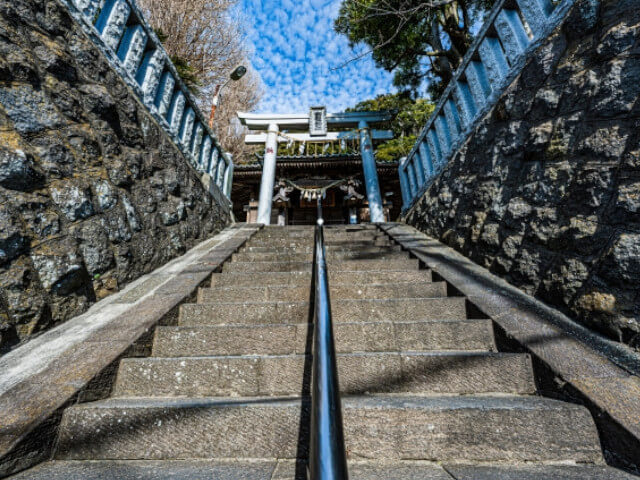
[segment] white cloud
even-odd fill
[[[341,111],[362,100],[373,97],[378,94],[395,90],[391,83],[391,74],[377,69],[370,58],[350,63],[342,68],[336,68],[354,56],[345,37],[337,35],[333,29],[334,19],[338,12],[340,0],[285,0],[278,2],[251,0],[242,0],[245,17],[254,23],[248,27],[248,39],[251,44],[253,66],[261,76],[265,86],[265,95],[258,111],[268,112],[306,111],[310,105],[326,105],[330,111]]]

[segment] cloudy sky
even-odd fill
[[[337,35],[333,29],[333,22],[337,15],[341,0],[241,0],[241,7],[249,25],[248,40],[253,51],[251,61],[260,75],[265,86],[265,94],[259,112],[303,112],[313,105],[326,105],[330,112],[341,111],[359,101],[394,90],[391,75],[375,67],[369,57],[337,70],[332,70],[354,56],[345,37]]]

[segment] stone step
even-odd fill
[[[353,239],[388,238],[388,236],[383,232],[379,230],[364,230],[348,231],[332,229],[324,229],[324,235],[325,239],[337,239],[335,238]],[[278,239],[283,238],[307,238],[314,239],[315,235],[315,230],[292,230],[270,231],[261,230],[255,234],[252,238],[259,239],[269,239],[274,238]]]
[[[348,322],[365,322],[382,321],[391,322],[399,320],[409,321],[432,320],[455,320],[466,319],[466,300],[461,297],[447,297],[443,298],[372,300],[332,300],[332,318],[335,323]],[[308,323],[310,310],[308,302],[231,302],[211,304],[185,304],[180,307],[179,325],[184,326],[244,324],[263,324]]]
[[[389,239],[390,237],[385,233],[379,230],[365,230],[349,231],[330,229],[325,229],[324,234],[325,240],[331,239],[366,240],[377,238],[382,239]],[[315,237],[315,230],[303,231],[289,231],[285,230],[281,231],[269,231],[261,230],[251,237],[252,240],[269,240],[278,239],[308,240],[313,241]]]
[[[349,245],[330,245],[326,247],[328,257],[334,253],[349,252],[357,251],[365,254],[369,254],[393,252],[402,252],[402,247],[398,245],[392,245],[376,247],[375,246],[353,247]],[[281,252],[286,253],[309,253],[313,254],[314,250],[313,245],[297,247],[282,247],[275,249],[272,247],[255,247],[250,244],[242,248],[241,253],[277,253]]]
[[[187,480],[202,479],[227,480],[306,480],[306,465],[305,461],[261,459],[225,460],[143,460],[61,461],[51,461],[10,478],[14,480],[103,480],[109,479],[128,480]],[[603,465],[565,465],[561,464],[515,465],[445,465],[446,469],[435,463],[423,461],[378,462],[374,461],[348,460],[349,479],[354,480],[638,480],[636,476]]]
[[[491,320],[459,320],[439,321],[340,323],[334,325],[335,348],[338,353],[363,352],[381,352],[451,350],[491,351],[495,349],[493,329]],[[311,323],[277,325],[258,325],[178,327],[156,327],[152,356],[159,357],[211,356],[220,355],[283,355],[307,352]]]
[[[338,225],[333,224],[325,225],[325,231],[331,231],[335,230],[342,231],[346,231],[350,232],[362,230],[373,231],[380,231],[379,227],[375,224],[363,223],[358,224],[343,224],[345,225],[337,224]],[[315,224],[311,226],[315,228]]]
[[[614,468],[602,465],[560,465],[531,464],[527,465],[446,465],[446,469],[454,480],[581,480],[638,480],[638,477]]]
[[[384,234],[376,235],[365,234],[367,235],[341,235],[325,236],[325,243],[329,245],[343,245],[356,244],[361,246],[378,242],[385,244],[389,244],[392,242],[390,238]],[[314,245],[314,236],[310,235],[300,236],[296,235],[292,236],[261,236],[251,237],[250,244],[258,243],[264,245],[271,245],[276,246],[282,244],[289,244]]]
[[[260,253],[240,252],[232,255],[232,262],[301,262],[305,263],[313,261],[313,252],[294,252],[282,250],[273,250],[268,253]]]
[[[270,285],[275,286],[282,285],[311,287],[311,270],[302,272],[256,272],[252,273],[242,272],[213,274],[211,278],[211,288],[230,287],[252,287],[258,285]],[[345,284],[359,284],[408,283],[430,282],[433,278],[430,270],[390,271],[374,271],[330,272],[330,285]]]
[[[380,299],[403,298],[422,298],[445,297],[447,293],[447,286],[445,282],[434,282],[406,283],[368,284],[330,284],[330,294],[332,300],[347,299]],[[264,287],[237,287],[215,288],[200,288],[197,303],[230,302],[242,301],[248,299],[255,302],[264,301],[308,301],[311,295],[310,286],[266,286]]]
[[[511,462],[560,461],[582,463],[603,463],[598,434],[588,410],[583,407],[558,401],[528,396],[428,396],[373,395],[342,398],[346,447],[351,458],[426,460],[445,462]],[[307,456],[299,447],[299,438],[305,438],[305,429],[308,424],[309,404],[305,399],[247,398],[149,399],[119,398],[75,405],[65,410],[61,423],[56,458],[60,460],[242,458],[271,458],[290,459]]]
[[[232,255],[232,261],[237,262],[312,262],[314,256],[313,252],[304,252],[286,251],[274,251],[266,253],[240,252]],[[356,250],[352,251],[337,251],[327,252],[327,260],[331,262],[343,260],[385,260],[408,259],[410,255],[406,252],[388,251],[364,252]]]
[[[305,248],[313,248],[314,244],[313,239],[306,240],[296,239],[253,239],[246,245],[257,247],[264,247],[275,250],[288,247]],[[336,240],[328,239],[324,241],[326,247],[358,248],[393,246],[397,244],[388,239],[381,239],[365,241],[347,240]]]
[[[310,224],[308,225],[288,225],[284,226],[278,225],[264,225],[260,232],[274,231],[280,231],[285,230],[294,231],[298,230],[313,231],[315,230],[315,225]],[[349,226],[347,225],[341,225],[331,228],[344,228]],[[365,226],[369,227],[371,225],[362,225],[363,227]],[[361,225],[356,225],[354,226],[358,227]]]
[[[306,465],[304,461],[260,459],[226,460],[143,460],[61,461],[51,461],[10,478],[14,480],[104,480],[108,479],[129,480],[186,480],[203,479],[226,480],[306,480]],[[435,463],[423,461],[380,462],[357,460],[348,460],[349,479],[354,480],[638,480],[636,476],[603,465],[569,465],[557,464],[480,466],[476,465],[445,465],[446,469]]]
[[[386,352],[378,353],[338,354],[337,360],[340,389],[343,394],[385,393],[422,394],[481,394],[486,393],[535,394],[535,386],[530,358],[524,354],[473,352]],[[307,355],[285,355],[281,356],[222,356],[218,357],[130,358],[121,360],[113,395],[119,397],[208,397],[227,396],[232,397],[304,395],[303,385],[310,385],[311,357]]]
[[[348,460],[348,471],[350,480],[638,480],[638,477],[608,466],[590,464],[570,465],[558,463],[518,464],[496,464],[490,465],[466,464],[448,464],[442,465],[434,462],[415,460],[385,461],[365,460]],[[280,460],[271,480],[306,480],[306,462],[302,460]]]
[[[265,459],[225,459],[223,460],[203,460],[135,461],[119,460],[87,461],[50,461],[10,478],[18,480],[194,480],[198,479],[225,480],[272,480],[277,467],[277,461]],[[295,479],[295,474],[289,478]]]
[[[343,260],[328,261],[329,270],[359,271],[372,270],[417,270],[419,267],[419,259],[401,258],[403,259]],[[304,262],[289,262],[285,261],[267,262],[234,262],[225,263],[223,267],[223,272],[270,272],[303,271],[312,269],[312,261]]]

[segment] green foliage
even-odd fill
[[[408,154],[413,146],[418,135],[435,109],[434,103],[427,99],[419,98],[414,100],[408,92],[403,92],[380,95],[373,99],[363,101],[346,111],[367,111],[390,110],[397,112],[394,118],[390,123],[389,128],[393,131],[395,138],[378,146],[376,150],[376,159],[383,161],[394,161]]]
[[[396,138],[382,144],[377,147],[375,155],[377,160],[390,162],[395,161],[404,156],[407,156],[416,142],[417,136],[415,135],[410,135],[404,137]]]
[[[168,39],[168,35],[165,33],[160,29],[154,29],[154,32],[158,38],[161,43],[163,43]]]
[[[393,132],[396,137],[412,135],[417,135],[421,130],[428,119],[435,109],[435,104],[428,99],[420,98],[414,100],[409,93],[404,92],[379,95],[373,99],[369,99],[358,103],[355,107],[347,109],[347,111],[369,111],[390,110],[395,112],[396,114],[389,127]]]
[[[170,56],[170,58],[176,69],[178,74],[189,90],[196,95],[200,92],[198,88],[202,86],[202,82],[196,73],[194,68],[189,64],[187,60],[179,56]]]
[[[482,20],[488,8],[492,6],[495,0],[453,0],[441,3],[436,7],[431,7],[429,2],[416,2],[409,0],[343,0],[334,27],[337,32],[346,36],[352,47],[358,44],[364,44],[372,50],[372,57],[378,67],[395,72],[394,82],[396,86],[417,92],[425,80],[430,84],[429,91],[434,99],[442,92],[473,40],[470,29],[473,24]]]
[[[202,81],[196,73],[196,71],[189,63],[186,59],[177,55],[171,55],[170,59],[174,65],[179,76],[189,90],[195,95],[199,94],[199,89],[202,85]],[[155,29],[154,31],[159,40],[163,43],[168,39],[168,35],[164,33],[161,29]]]

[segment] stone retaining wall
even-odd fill
[[[119,290],[123,285],[156,268],[229,224],[229,206],[212,198],[224,199],[215,184],[213,197],[203,185],[198,174],[140,101],[71,17],[64,5],[55,0],[15,0],[0,2],[0,352],[86,310],[94,301]]]
[[[566,21],[526,60],[526,66],[423,195],[404,216],[406,222],[443,241],[521,289],[562,310],[584,324],[637,347],[640,343],[640,15],[637,0],[582,0],[576,3]]]

